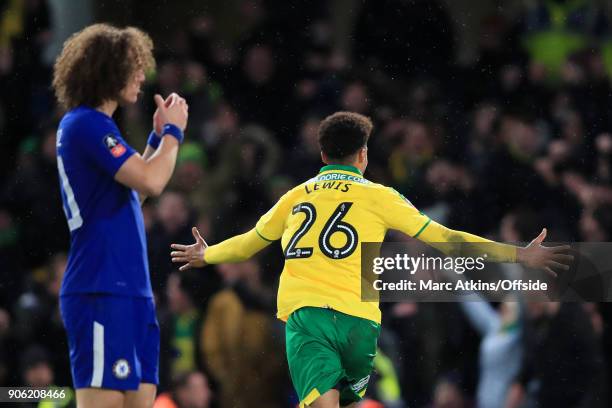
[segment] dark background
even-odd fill
[[[321,165],[315,135],[319,120],[338,109],[369,114],[376,126],[369,144],[370,163],[365,177],[396,188],[421,210],[446,226],[509,242],[530,241],[545,225],[552,241],[610,241],[612,230],[612,28],[608,5],[603,2],[551,0],[454,2],[429,0],[311,1],[122,1],[0,0],[0,385],[71,385],[67,349],[56,301],[68,250],[68,231],[61,206],[55,160],[55,133],[60,114],[50,88],[51,66],[66,36],[92,22],[136,25],[151,33],[156,45],[157,71],[151,74],[139,104],[121,109],[114,117],[131,145],[143,150],[154,110],[152,94],[178,91],[190,104],[190,121],[172,181],[163,196],[144,204],[151,271],[162,329],[161,389],[181,407],[284,407],[296,405],[283,354],[283,324],[275,319],[275,291],[283,261],[277,244],[244,264],[218,266],[180,275],[169,261],[168,244],[191,241],[190,226],[196,225],[210,244],[247,229],[288,189],[314,175]],[[385,304],[379,366],[369,386],[370,406],[455,407],[477,406],[477,384],[484,374],[480,338],[457,304]],[[605,303],[528,307],[517,321],[522,330],[520,351],[488,366],[493,376],[513,360],[520,368],[514,381],[529,401],[541,406],[605,406],[610,356],[610,306]],[[389,241],[407,238],[392,234]]]

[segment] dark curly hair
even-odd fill
[[[373,127],[371,120],[367,117],[358,113],[348,112],[337,112],[323,119],[319,127],[318,138],[321,149],[330,159],[341,161],[356,153],[358,150],[366,145]]]
[[[139,70],[149,71],[154,68],[155,64],[152,52],[153,46],[151,38],[145,32],[133,27],[119,28],[106,24],[96,24],[87,27],[81,31],[74,34],[64,43],[62,52],[55,62],[54,69],[53,86],[57,99],[64,109],[68,110],[83,104],[98,108],[106,100],[117,100],[122,89],[126,86],[133,75]]]

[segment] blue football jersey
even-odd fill
[[[123,139],[113,119],[104,113],[88,107],[81,106],[66,113],[59,125],[57,136],[57,161],[63,205],[71,235],[71,245],[67,267],[62,284],[61,295],[81,293],[108,293],[122,295],[152,297],[149,274],[144,223],[137,192],[117,182],[114,177],[121,166],[135,151]]]

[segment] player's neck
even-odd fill
[[[119,104],[115,101],[105,101],[99,106],[95,109],[97,110],[103,113],[104,113],[110,117],[113,115]]]
[[[360,164],[360,163],[352,161],[344,161],[340,162],[336,161],[331,161],[329,162],[325,162],[326,165],[337,166],[352,167],[356,169],[362,174],[364,173],[365,169]]]

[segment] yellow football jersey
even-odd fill
[[[382,242],[388,229],[396,229],[416,238],[432,222],[427,216],[421,213],[406,199],[394,189],[365,180],[357,168],[350,166],[331,165],[323,167],[318,175],[287,192],[257,223],[256,230],[260,237],[269,241],[280,239],[285,257],[285,264],[281,275],[278,296],[278,317],[285,321],[293,311],[305,306],[328,307],[347,314],[371,320],[380,323],[381,315],[377,302],[361,302],[361,242]]]

